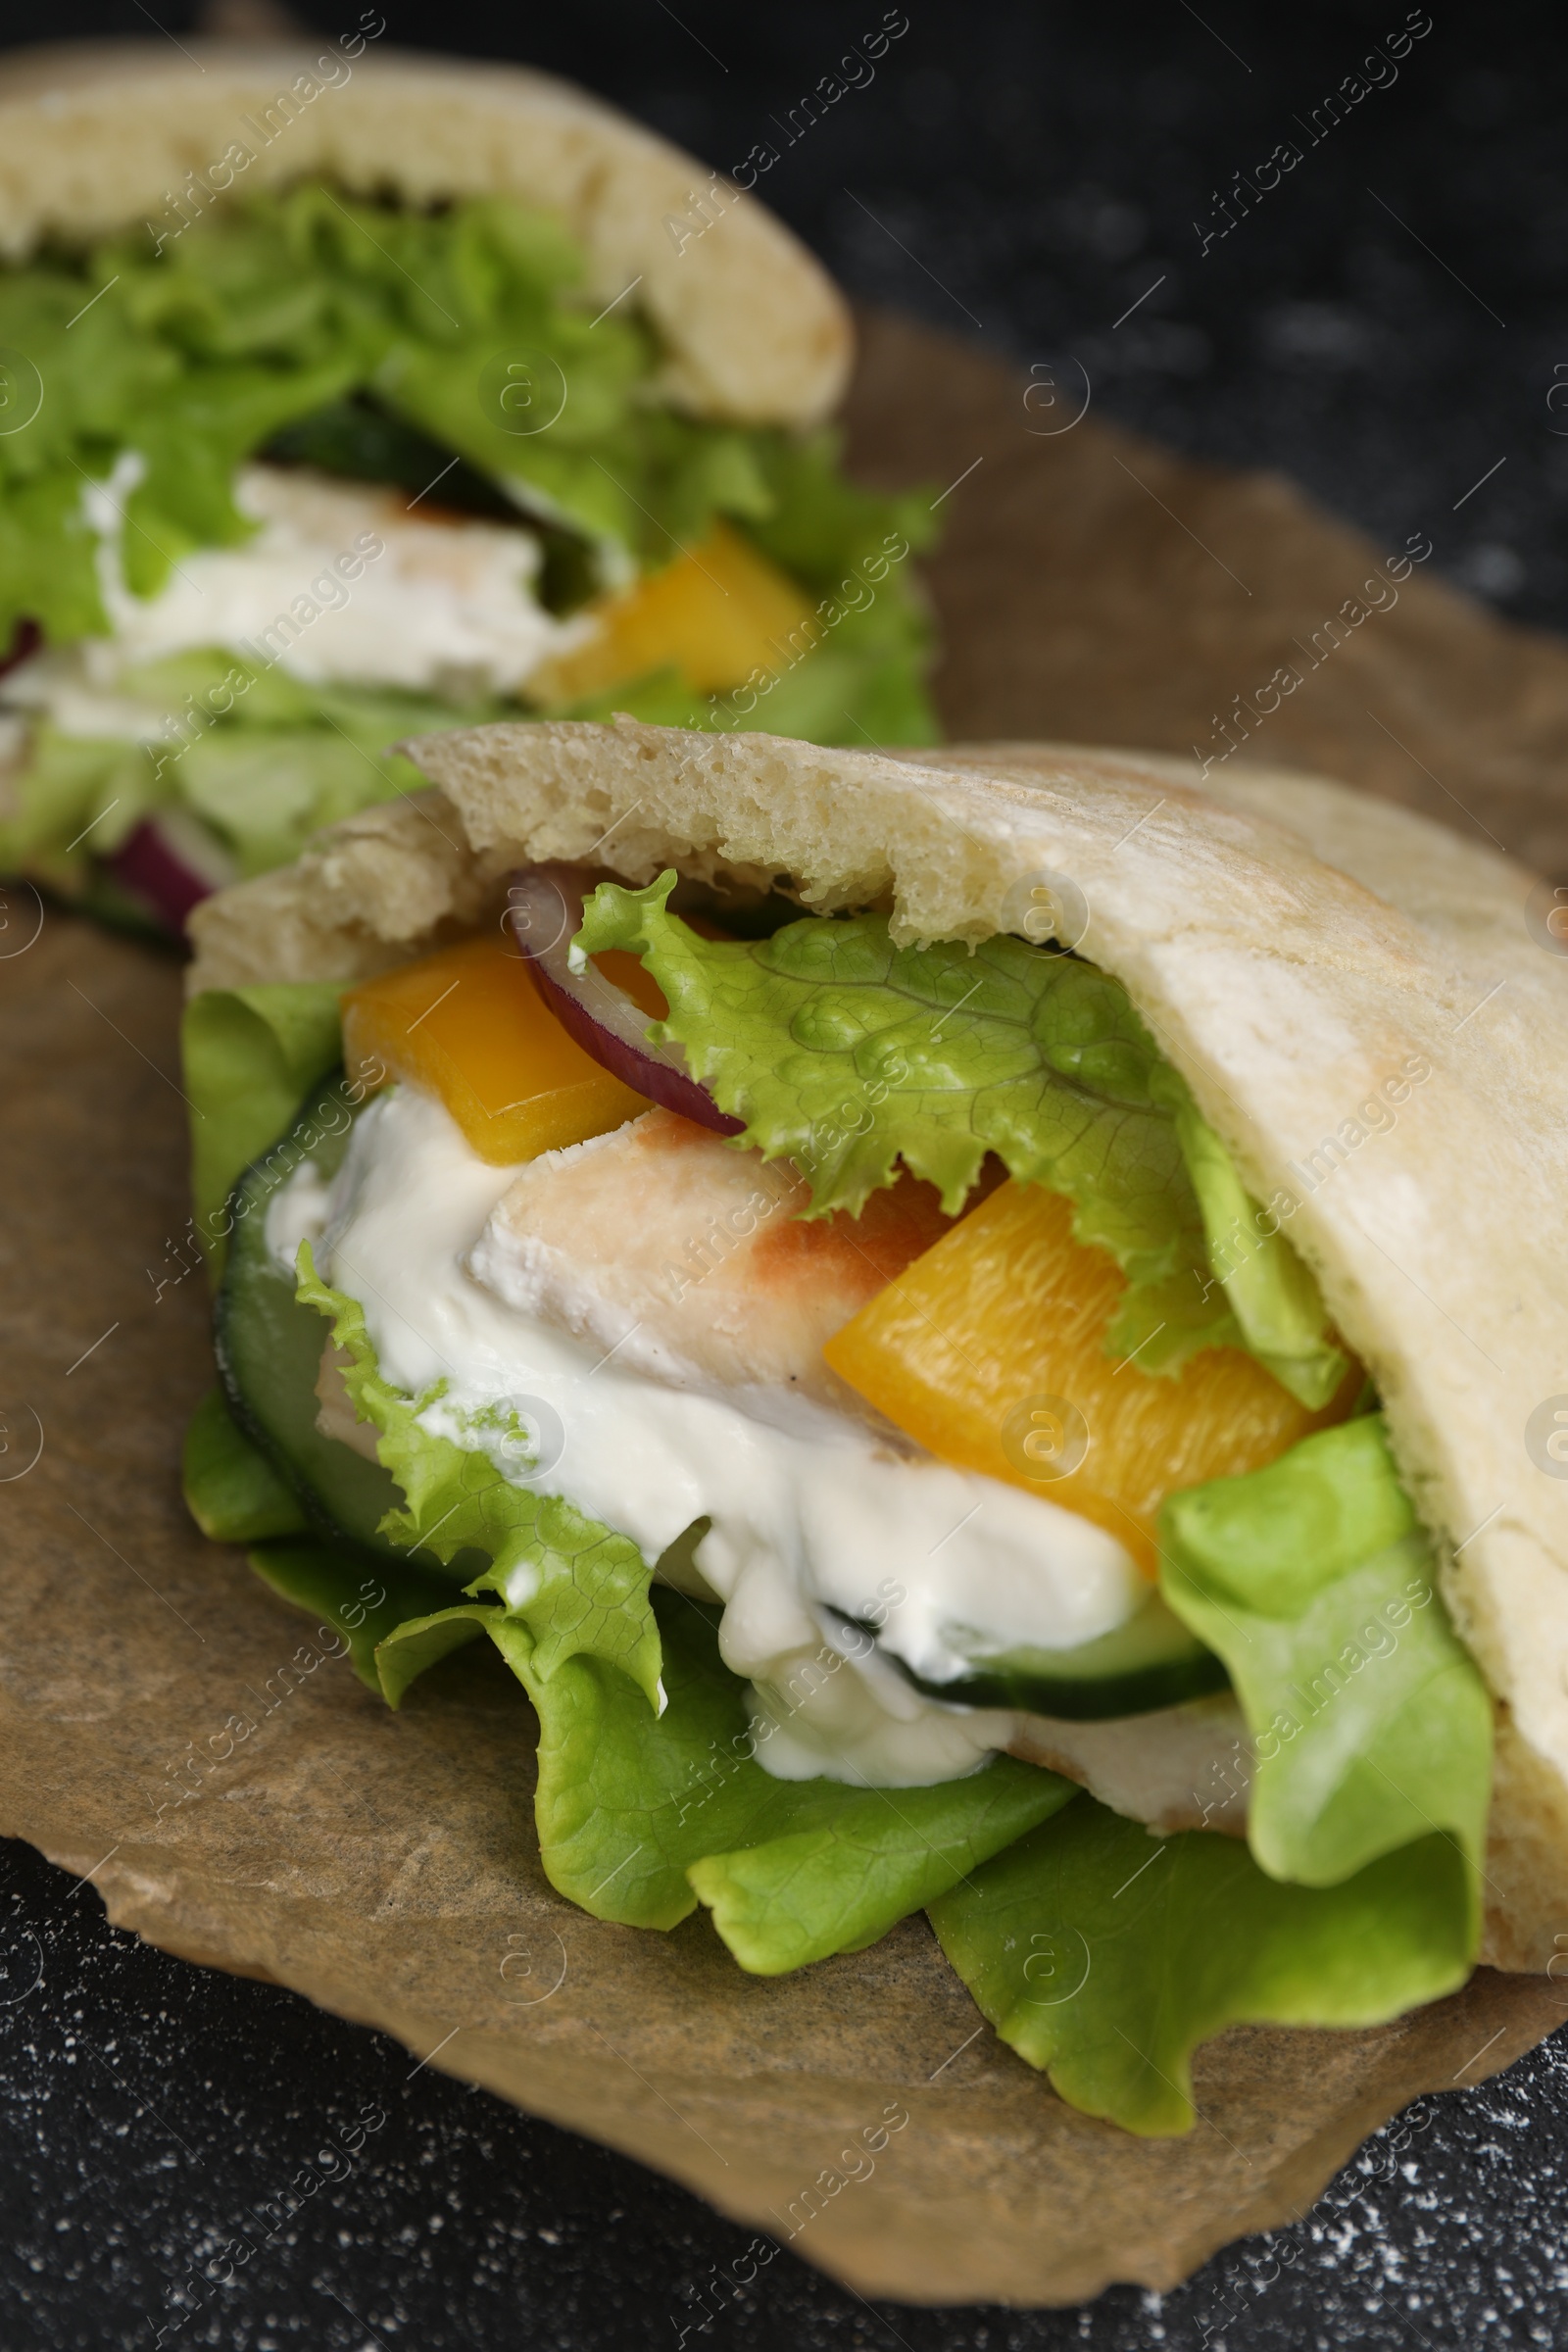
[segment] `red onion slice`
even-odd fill
[[[24,617],[16,622],[10,648],[0,653],[0,677],[29,660],[42,644],[42,630],[35,618]]]
[[[178,809],[166,809],[140,823],[106,861],[112,874],[176,935],[182,934],[187,916],[197,904],[237,877],[234,862],[204,826]]]
[[[520,868],[509,883],[508,919],[542,997],[569,1035],[599,1063],[647,1099],[725,1136],[743,1133],[745,1122],[722,1112],[705,1088],[690,1076],[680,1047],[648,1041],[649,1015],[589,960],[581,974],[570,969],[569,945],[581,925],[585,891],[591,879],[584,869],[561,863]]]

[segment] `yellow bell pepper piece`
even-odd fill
[[[344,1057],[347,1074],[373,1089],[396,1078],[421,1087],[441,1100],[479,1156],[494,1165],[516,1163],[609,1131],[649,1108],[647,1101],[601,1066],[569,1036],[540,997],[525,962],[500,934],[466,941],[391,971],[347,993],[343,1002]],[[594,960],[653,1015],[663,1013],[664,1003],[635,957],[613,953]]]
[[[809,619],[813,606],[805,591],[730,527],[720,522],[699,546],[587,610],[599,624],[592,638],[536,669],[526,682],[529,698],[546,703],[572,703],[670,665],[695,692],[711,693],[741,684],[757,668],[771,674],[784,669],[806,645],[804,636],[792,650],[789,637]]]

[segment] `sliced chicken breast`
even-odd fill
[[[619,1364],[675,1383],[790,1389],[863,1416],[867,1408],[820,1360],[824,1341],[951,1227],[933,1188],[906,1175],[868,1200],[862,1215],[802,1219],[809,1189],[788,1161],[769,1162],[670,1111],[654,1110],[610,1134],[530,1162],[499,1203],[468,1261],[470,1272],[508,1303],[616,1353]]]

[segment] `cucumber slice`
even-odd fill
[[[1128,1621],[1098,1639],[1069,1649],[1020,1648],[974,1659],[960,1677],[940,1683],[923,1678],[895,1658],[907,1679],[928,1695],[969,1706],[1006,1709],[1073,1721],[1112,1719],[1158,1710],[1227,1689],[1230,1680],[1222,1660],[1198,1641],[1156,1592]]]
[[[318,1430],[316,1384],[329,1328],[318,1313],[295,1300],[295,1277],[274,1258],[266,1241],[267,1207],[295,1170],[309,1159],[324,1180],[333,1176],[345,1152],[354,1116],[339,1071],[311,1091],[289,1132],[246,1170],[229,1199],[232,1237],[215,1312],[215,1348],[225,1396],[234,1420],[297,1496],[307,1521],[324,1534],[339,1536],[383,1558],[406,1562],[407,1552],[376,1533],[381,1519],[403,1501],[389,1472]]]

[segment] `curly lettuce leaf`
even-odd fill
[[[635,398],[648,379],[651,345],[628,321],[605,320],[620,327],[616,351],[599,349],[600,330],[573,313],[557,313],[544,368],[535,371],[529,394],[546,410],[560,396],[564,401],[555,421],[536,433],[519,436],[482,396],[496,355],[494,331],[462,345],[400,344],[377,368],[372,384],[379,399],[506,488],[519,506],[570,525],[613,550],[629,552],[643,568],[657,569],[706,534],[719,514],[743,521],[767,512],[771,497],[757,462],[752,432],[691,420]]]
[[[1109,1340],[1122,1352],[1150,1340],[1154,1322],[1167,1327],[1139,1359],[1151,1369],[1173,1369],[1198,1348],[1233,1342],[1238,1333],[1223,1294],[1204,1281],[1205,1236],[1170,1112],[1150,1084],[1164,1064],[1121,985],[1090,965],[1002,935],[973,954],[958,942],[897,949],[884,916],[806,917],[760,941],[705,941],[666,909],[673,872],[641,891],[607,882],[590,899],[576,944],[589,955],[613,946],[638,954],[662,990],[670,1010],[649,1035],[677,1043],[724,1110],[746,1121],[744,1144],[794,1161],[812,1184],[808,1215],[860,1210],[871,1192],[892,1182],[898,1160],[938,1187],[949,1213],[957,1211],[991,1151],[1018,1177],[1039,1182],[1072,1199],[1076,1239],[1108,1250],[1132,1286]],[[1158,1314],[1138,1291],[1157,1287]]]
[[[506,1451],[512,1471],[527,1476],[531,1455],[524,1433],[494,1418],[473,1420],[467,1446],[427,1429],[420,1420],[444,1395],[444,1382],[415,1400],[382,1378],[360,1303],[318,1278],[307,1242],[301,1245],[298,1298],[329,1319],[335,1345],[347,1354],[343,1383],[359,1416],[377,1430],[377,1455],[406,1495],[406,1509],[388,1515],[379,1532],[447,1563],[470,1548],[483,1552],[493,1564],[468,1590],[495,1590],[510,1616],[524,1621],[531,1639],[530,1669],[543,1684],[574,1656],[587,1653],[628,1677],[656,1709],[662,1706],[660,1635],[649,1601],[650,1567],[633,1542],[593,1520],[562,1498],[537,1493],[502,1472],[487,1448]]]
[[[0,817],[0,870],[26,870],[65,898],[81,897],[97,858],[111,855],[165,796],[159,791],[156,751],[127,737],[71,736],[43,718],[29,725],[24,757],[8,766]]]
[[[497,196],[461,200],[437,213],[346,197],[310,180],[283,191],[239,192],[202,218],[195,234],[130,232],[78,256],[60,254],[0,272],[0,343],[22,354],[49,391],[27,427],[0,437],[0,640],[18,615],[34,615],[55,642],[105,629],[81,492],[127,448],[140,456],[143,475],[126,497],[122,562],[134,591],[153,595],[185,552],[243,541],[252,529],[231,498],[236,466],[270,443],[318,458],[343,443],[345,416],[367,400],[387,417],[389,464],[408,456],[409,427],[523,506],[612,551],[611,569],[658,568],[725,514],[795,548],[811,582],[850,568],[872,523],[900,510],[837,480],[836,444],[684,417],[657,396],[662,348],[632,304],[594,318],[581,253],[556,218]],[[906,528],[931,527],[925,503]]]
[[[0,442],[0,478],[28,488],[35,506],[0,568],[0,631],[13,612],[33,612],[53,640],[103,629],[86,535],[74,531],[70,577],[54,590],[38,534],[80,502],[83,476],[102,479],[122,448],[142,459],[142,477],[126,498],[122,564],[135,593],[155,594],[182,555],[199,546],[238,543],[251,531],[231,500],[235,468],[287,427],[364,388],[418,426],[437,420],[450,447],[473,446],[487,471],[522,499],[540,498],[590,535],[635,547],[654,532],[635,503],[656,504],[668,462],[644,450],[639,434],[643,399],[660,356],[651,336],[620,314],[592,330],[580,297],[582,260],[557,223],[502,199],[466,200],[438,215],[341,199],[321,184],[305,183],[216,207],[194,234],[170,236],[160,251],[140,229],[76,259],[59,257],[0,274],[0,340],[24,353],[50,389],[34,422]],[[508,433],[487,391],[485,366],[511,350],[564,354],[570,390],[560,432]],[[570,442],[583,423],[615,450],[619,487]],[[723,472],[700,457],[685,467],[724,490]],[[701,453],[712,428],[689,425]]]
[[[1168,1112],[1151,1101],[1148,1077],[1158,1054],[1121,987],[1090,966],[1001,936],[973,955],[960,943],[896,948],[885,916],[805,917],[759,941],[708,941],[667,910],[674,869],[641,891],[607,882],[589,900],[575,945],[586,956],[615,947],[638,955],[667,997],[668,1014],[649,1035],[681,1046],[689,1065],[726,1111],[747,1121],[743,1144],[796,1161],[812,1183],[811,1215],[859,1211],[872,1191],[893,1183],[897,1159],[938,1187],[949,1214],[959,1209],[989,1150],[999,1152],[1012,1172],[1083,1197],[1083,1217],[1130,1274],[1147,1281],[1178,1269],[1182,1229],[1197,1235],[1196,1211]]]
[[[732,1955],[753,1974],[778,1975],[840,1951],[865,1948],[1073,1796],[1072,1783],[1004,1756],[967,1778],[924,1788],[876,1789],[832,1780],[779,1781],[754,1760],[744,1685],[719,1658],[714,1613],[671,1592],[658,1589],[653,1599],[662,1639],[667,1705],[656,1719],[621,1675],[596,1656],[579,1655],[545,1678],[538,1673],[529,1630],[509,1613],[473,1605],[400,1628],[378,1650],[384,1686],[397,1690],[460,1641],[489,1632],[533,1700],[541,1724],[536,1811],[544,1868],[557,1889],[597,1917],[669,1930],[704,1902]]]
[[[36,618],[53,641],[68,642],[104,630],[105,622],[97,570],[98,538],[89,526],[83,505],[81,477],[73,469],[43,472],[27,479],[0,462],[0,646],[9,649],[22,619]],[[27,439],[25,431],[0,437],[0,449],[10,452],[14,441]],[[0,301],[0,320],[6,320],[8,306]]]
[[[253,528],[232,505],[234,469],[280,425],[337,396],[353,379],[354,366],[345,351],[301,345],[235,358],[229,353],[195,348],[174,311],[155,317],[145,299],[150,272],[168,292],[218,259],[219,238],[192,239],[183,269],[158,263],[141,234],[74,261],[60,256],[0,271],[0,341],[20,357],[19,397],[36,383],[47,388],[31,420],[0,438],[0,639],[8,639],[16,619],[30,614],[57,643],[106,629],[96,569],[96,546],[82,496],[89,483],[107,478],[121,450],[133,449],[141,460],[141,478],[123,497],[122,565],[128,586],[149,595],[165,583],[172,564],[197,546],[237,543]]]
[[[576,608],[597,588],[662,567],[727,518],[817,596],[814,647],[743,694],[695,696],[671,679],[629,679],[605,705],[710,730],[754,724],[825,742],[930,743],[939,733],[926,687],[931,624],[907,557],[936,535],[929,496],[862,491],[842,478],[837,438],[691,419],[659,396],[660,344],[632,306],[591,319],[581,257],[557,220],[498,198],[466,200],[435,214],[351,200],[310,181],[284,191],[238,191],[186,235],[172,225],[0,270],[0,345],[20,355],[13,407],[49,388],[33,417],[0,436],[0,648],[26,617],[57,647],[108,632],[99,566],[108,548],[132,593],[152,597],[193,550],[243,544],[255,527],[233,501],[237,468],[256,456],[397,481],[489,514],[526,510],[543,533],[551,609]],[[99,862],[151,811],[177,804],[205,824],[247,875],[292,859],[315,829],[421,782],[390,742],[501,714],[412,696],[306,695],[276,670],[253,681],[186,750],[128,737],[79,742],[38,724],[0,823],[0,861],[86,899]],[[147,737],[166,737],[186,697],[168,663],[124,691],[147,705]],[[92,492],[133,459],[97,520]],[[223,675],[227,656],[180,657]]]
[[[933,628],[927,603],[908,558],[932,545],[940,533],[929,489],[913,489],[890,495],[866,491],[846,479],[840,467],[841,435],[825,428],[803,438],[777,433],[757,436],[757,455],[771,497],[767,512],[747,519],[746,532],[775,564],[814,592],[817,638],[811,652],[759,690],[754,709],[746,696],[716,697],[708,724],[758,728],[827,745],[932,744],[942,739],[925,682],[933,651]]]
[[[669,872],[641,891],[605,883],[588,903],[576,945],[590,955],[613,945],[639,955],[663,991],[670,1010],[649,1035],[677,1044],[723,1109],[746,1121],[745,1144],[793,1160],[812,1184],[809,1216],[859,1208],[903,1164],[939,1186],[949,1214],[958,1209],[989,1151],[1015,1176],[1042,1183],[1073,1200],[1075,1238],[1109,1251],[1129,1281],[1106,1343],[1151,1372],[1173,1372],[1201,1348],[1244,1345],[1302,1402],[1326,1404],[1349,1366],[1326,1336],[1327,1316],[1313,1277],[1281,1235],[1257,1239],[1254,1207],[1221,1141],[1201,1119],[1181,1077],[1162,1057],[1120,983],[1090,964],[1002,934],[974,953],[957,942],[896,949],[884,916],[807,917],[759,942],[704,940],[668,911]],[[1241,1254],[1232,1228],[1245,1216],[1252,1247]]]
[[[1309,1437],[1265,1469],[1190,1490],[1169,1499],[1161,1513],[1162,1592],[1170,1606],[1226,1663],[1258,1753],[1248,1827],[1252,1852],[1270,1876],[1314,1886],[1336,1886],[1383,1855],[1436,1831],[1462,1856],[1470,1908],[1479,1916],[1479,1882],[1491,1783],[1492,1708],[1481,1674],[1454,1633],[1435,1588],[1433,1547],[1400,1486],[1381,1417],[1370,1414]]]
[[[402,736],[483,722],[503,713],[500,702],[450,703],[427,695],[345,686],[315,686],[213,648],[183,654],[126,671],[116,698],[145,707],[147,739],[69,735],[45,719],[31,723],[26,755],[8,778],[7,808],[0,820],[0,865],[34,872],[67,896],[84,889],[97,859],[115,851],[145,817],[167,807],[185,810],[245,877],[297,858],[315,831],[373,804],[423,788],[424,778],[409,760],[387,747]],[[166,732],[183,706],[212,713],[203,731],[184,743]]]
[[[868,490],[847,479],[841,468],[843,436],[836,428],[826,427],[803,436],[774,431],[758,437],[758,460],[770,495],[767,510],[748,523],[749,533],[776,564],[818,593],[854,596],[860,611],[882,603],[885,580],[903,578],[899,559],[888,561],[889,540],[901,537],[907,549],[919,554],[941,536],[930,487],[888,493]],[[864,604],[848,576],[858,570],[874,595]]]
[[[184,654],[127,672],[116,692],[146,707],[148,739],[69,736],[45,719],[31,723],[26,757],[9,777],[7,809],[0,819],[0,868],[24,869],[73,898],[88,890],[97,859],[115,851],[145,817],[174,808],[197,822],[244,879],[298,858],[316,831],[370,806],[423,788],[423,776],[392,744],[401,739],[519,714],[517,705],[492,700],[457,704],[426,695],[348,686],[315,686],[211,648]],[[924,683],[930,654],[928,625],[909,599],[890,599],[845,620],[763,690],[752,716],[741,717],[726,697],[698,695],[670,668],[538,715],[607,720],[620,710],[656,723],[714,731],[752,724],[824,743],[923,743],[938,733]],[[215,688],[221,706],[203,732],[185,746],[157,738],[190,698],[210,711]]]
[[[1264,1874],[1242,1841],[1201,1830],[1159,1838],[1083,1795],[929,1907],[942,1948],[998,2033],[1073,2106],[1150,2137],[1180,2133],[1195,2121],[1191,2058],[1201,2043],[1233,2023],[1356,2028],[1381,2023],[1456,1988],[1474,1964],[1475,1935],[1465,1862],[1448,1838],[1430,1835],[1377,1860],[1331,1888],[1285,1886]]]
[[[819,635],[808,653],[751,695],[713,697],[701,723],[710,730],[757,729],[825,745],[919,745],[940,742],[941,732],[925,683],[932,653],[932,627],[911,587],[890,579],[877,603],[857,611],[829,592],[817,604]]]

